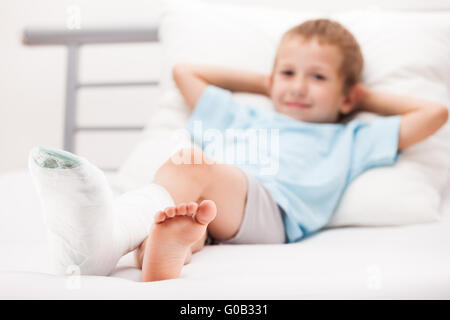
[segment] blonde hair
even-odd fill
[[[350,88],[361,81],[361,75],[364,62],[360,47],[357,41],[349,31],[338,22],[327,19],[316,19],[306,21],[288,30],[283,36],[280,43],[279,48],[285,39],[300,36],[307,41],[313,39],[317,39],[320,44],[336,45],[341,51],[343,58],[342,63],[338,71],[339,76],[343,77],[343,93],[348,94]],[[273,69],[275,69],[277,58],[276,56]]]

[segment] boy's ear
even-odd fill
[[[270,97],[272,96],[273,79],[273,73],[271,73],[267,78],[267,84],[266,82],[267,92],[267,96]]]
[[[363,88],[362,87],[359,83],[350,88],[348,94],[344,97],[344,101],[340,109],[341,113],[346,114],[350,113],[351,112],[355,109],[362,96],[363,92]]]

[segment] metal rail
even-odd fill
[[[141,126],[110,126],[106,127],[98,126],[78,126],[76,122],[77,108],[77,94],[80,89],[87,88],[121,87],[138,86],[157,86],[159,81],[137,81],[115,82],[80,83],[78,75],[79,67],[79,50],[82,45],[93,44],[110,44],[148,42],[158,42],[158,25],[154,24],[149,26],[137,27],[90,28],[79,30],[75,30],[55,28],[29,27],[25,28],[22,41],[24,45],[32,46],[51,45],[63,45],[67,47],[66,85],[65,100],[64,129],[64,150],[71,152],[75,152],[76,144],[75,138],[77,133],[81,131],[139,131],[144,128]]]

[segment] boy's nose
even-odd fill
[[[305,79],[303,78],[299,78],[294,81],[292,88],[292,94],[296,96],[302,96],[306,95],[307,89],[307,84]]]

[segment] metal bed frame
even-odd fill
[[[158,26],[156,24],[145,27],[99,28],[89,28],[81,30],[38,28],[29,27],[24,29],[22,43],[29,46],[42,45],[62,45],[67,47],[66,85],[65,96],[64,133],[64,150],[71,152],[75,152],[76,146],[76,134],[81,131],[140,131],[145,127],[139,126],[79,126],[76,121],[77,107],[77,94],[80,89],[85,88],[94,88],[136,86],[158,86],[159,81],[141,81],[80,83],[78,78],[79,60],[79,50],[83,45],[94,44],[111,44],[149,42],[159,42],[158,35]],[[104,169],[109,171],[113,171],[117,169]]]

